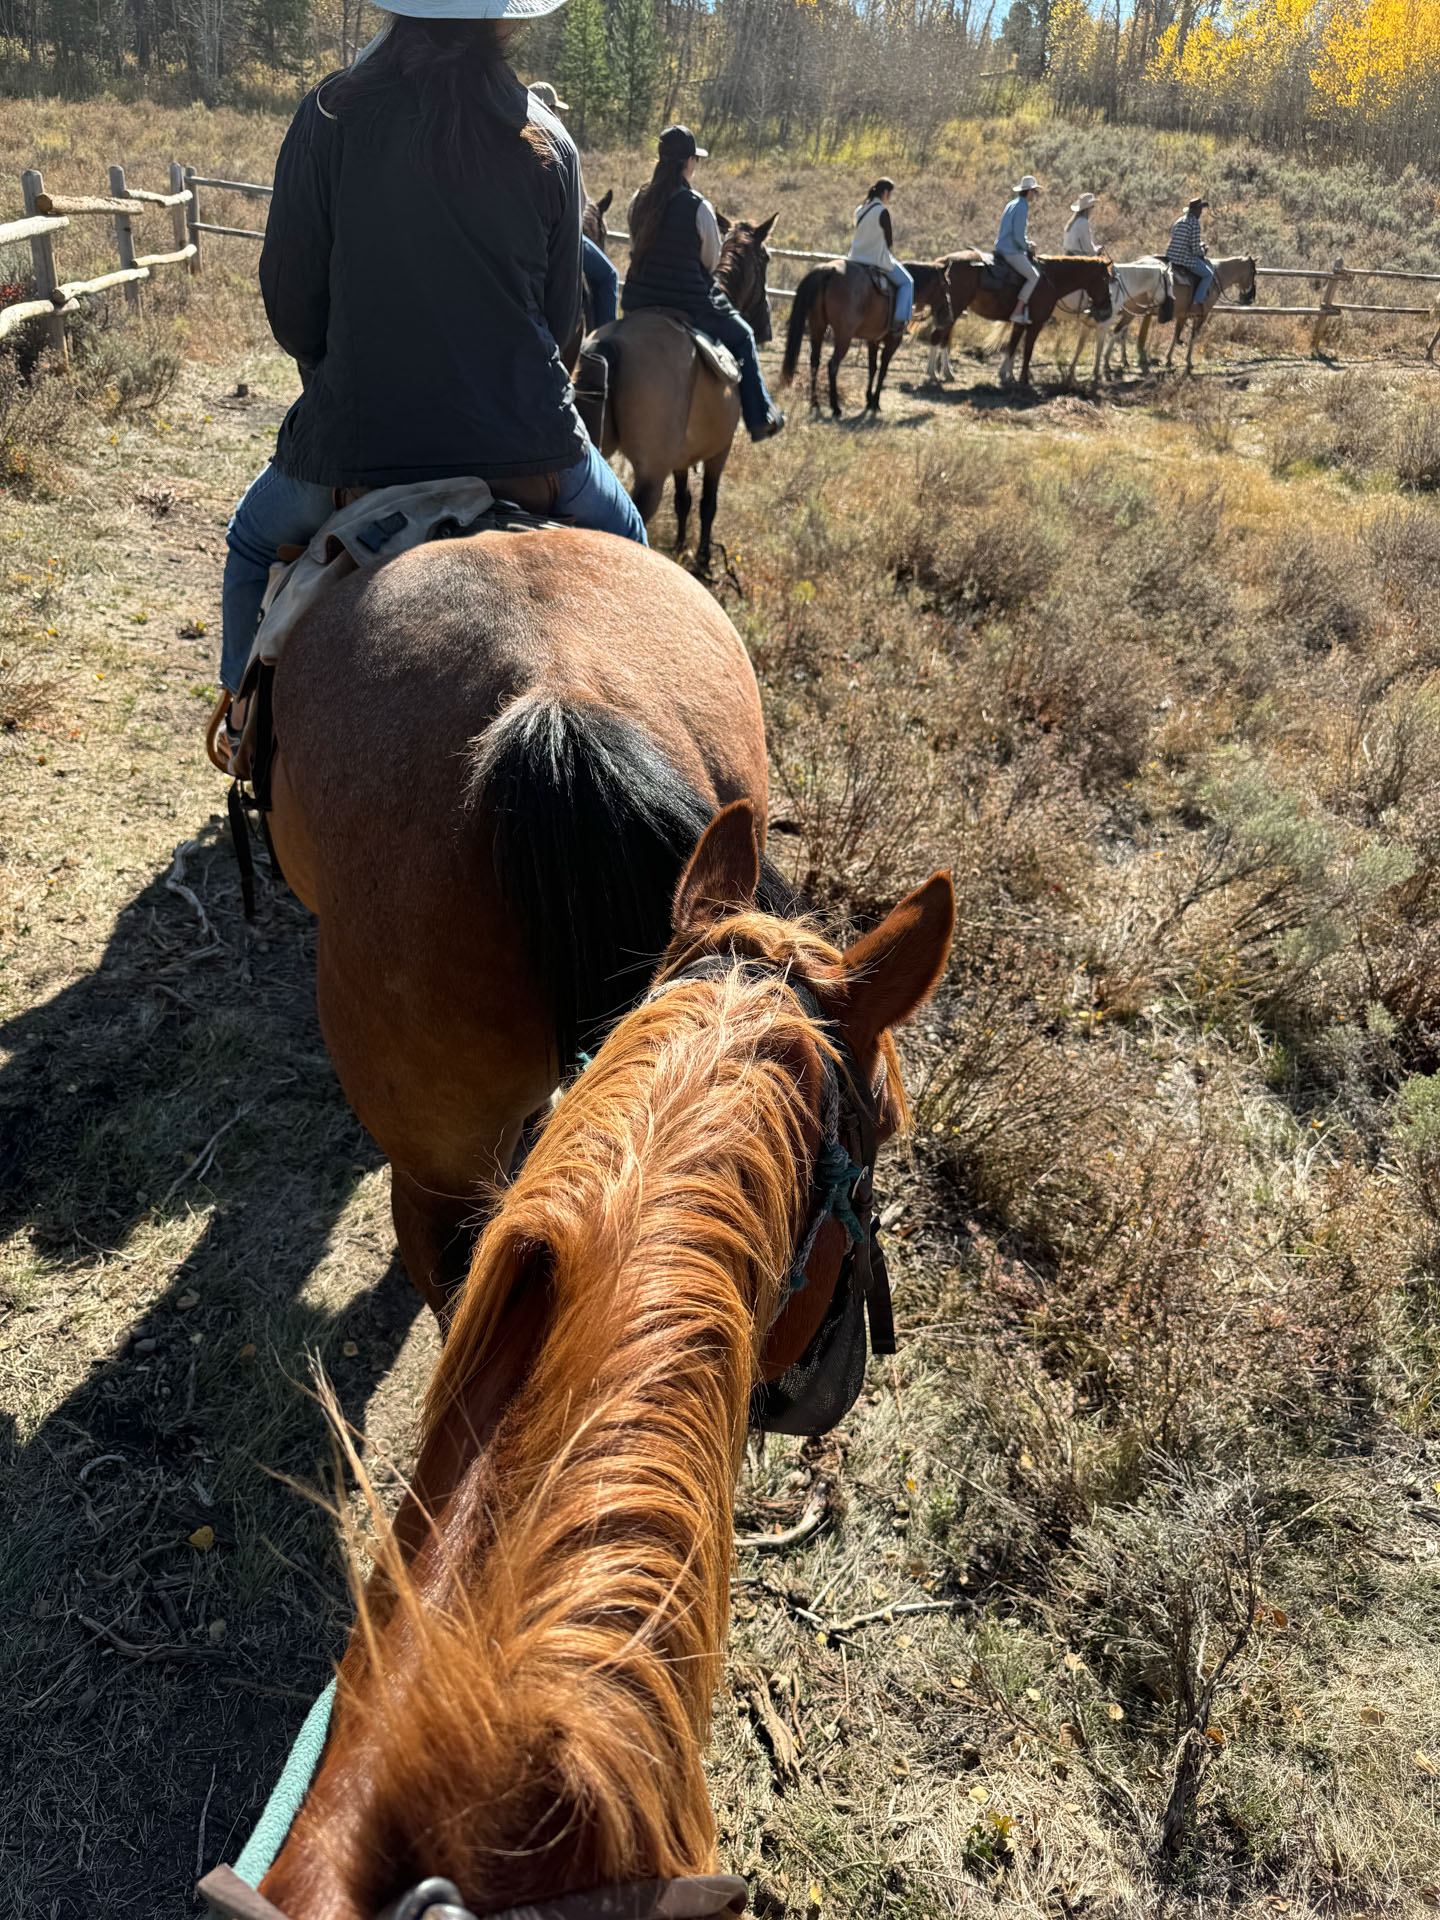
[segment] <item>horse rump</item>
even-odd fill
[[[610,1026],[638,1001],[671,937],[673,900],[682,870],[715,809],[676,769],[637,723],[601,703],[533,691],[516,698],[477,741],[472,767],[471,803],[492,813],[494,869],[502,894],[520,923],[532,968],[554,1012],[557,1053],[562,1075],[599,1046]],[[760,893],[772,912],[793,911],[793,896],[767,863]]]

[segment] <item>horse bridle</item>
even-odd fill
[[[732,951],[703,954],[656,983],[646,1000],[653,1000],[684,983],[739,974],[787,988],[825,1037],[819,1142],[811,1178],[806,1219],[771,1324],[772,1329],[792,1296],[807,1285],[806,1268],[823,1224],[833,1216],[846,1232],[847,1246],[825,1315],[805,1351],[778,1379],[757,1385],[752,1395],[750,1423],[761,1430],[812,1436],[830,1431],[852,1407],[863,1383],[869,1322],[869,1349],[884,1356],[896,1352],[891,1294],[873,1195],[873,1180],[879,1141],[878,1092],[870,1088],[842,1031],[826,1015],[812,990],[780,964]]]
[[[588,1890],[525,1904],[483,1916],[481,1920],[723,1920],[736,1920],[744,1911],[749,1893],[746,1880],[732,1874],[682,1877]],[[196,1891],[220,1920],[291,1920],[288,1916],[227,1866],[216,1867],[197,1883]],[[419,1883],[387,1905],[375,1920],[477,1920],[451,1881],[434,1876]]]

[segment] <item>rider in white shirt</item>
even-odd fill
[[[913,316],[914,285],[912,276],[893,254],[894,235],[888,205],[895,183],[883,177],[873,184],[864,202],[856,210],[854,231],[848,258],[879,268],[890,278],[896,289],[895,306],[895,325],[904,326]]]
[[[1097,196],[1090,192],[1083,192],[1071,207],[1071,218],[1065,229],[1061,250],[1068,254],[1099,255],[1101,251],[1092,234],[1090,223],[1090,210],[1097,204]]]

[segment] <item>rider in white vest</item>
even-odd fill
[[[1101,250],[1093,236],[1090,224],[1090,211],[1097,202],[1097,196],[1090,192],[1083,192],[1071,207],[1071,218],[1065,229],[1061,250],[1067,254],[1098,256]]]
[[[914,284],[912,277],[892,252],[894,237],[888,205],[894,182],[882,177],[873,184],[865,200],[855,212],[855,227],[848,258],[877,267],[887,274],[896,288],[895,324],[902,327],[913,315]]]

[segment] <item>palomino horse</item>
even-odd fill
[[[256,1896],[237,1884],[219,1887],[221,1912],[254,1920],[415,1920],[435,1901],[447,1919],[520,1907],[581,1920],[641,1920],[739,1911],[743,1880],[662,1890],[649,1883],[713,1871],[716,1833],[701,1761],[729,1618],[733,1493],[754,1385],[804,1350],[841,1292],[848,1231],[825,1207],[836,1103],[870,1114],[869,1154],[905,1117],[891,1028],[924,1001],[944,968],[955,912],[949,876],[937,874],[843,954],[806,928],[755,911],[758,857],[749,807],[724,811],[703,836],[675,895],[675,938],[655,993],[617,1026],[559,1106],[482,1238],[425,1406],[417,1472],[396,1528],[384,1534],[339,1676],[327,1742],[307,1795]]]
[[[1186,374],[1193,372],[1193,352],[1199,332],[1222,297],[1233,292],[1238,295],[1238,305],[1254,305],[1257,289],[1256,261],[1253,256],[1236,256],[1210,261],[1214,279],[1207,298],[1197,310],[1192,305],[1193,286],[1180,274],[1175,275],[1175,326],[1165,363],[1167,369],[1172,366],[1176,348],[1189,322],[1185,365]],[[1141,321],[1138,339],[1142,357],[1153,315],[1147,314]]]
[[[810,337],[810,405],[818,409],[818,376],[824,338],[828,329],[835,343],[827,369],[831,415],[841,417],[836,377],[854,339],[869,345],[866,409],[879,413],[883,385],[891,359],[904,338],[905,328],[892,325],[893,298],[876,286],[869,267],[860,262],[838,259],[810,270],[801,280],[792,302],[780,382],[783,388],[792,382],[798,366],[801,344],[808,329]],[[937,264],[903,263],[914,280],[915,308],[929,307],[937,329],[948,328],[951,320],[943,268]]]
[[[1014,357],[1024,342],[1019,385],[1028,387],[1030,362],[1036,338],[1060,301],[1075,292],[1084,295],[1100,320],[1108,318],[1110,262],[1103,256],[1044,256],[1036,260],[1042,276],[1029,301],[1030,324],[1013,326],[999,367],[1000,386],[1012,385]],[[926,378],[937,379],[942,360],[947,363],[953,322],[968,311],[982,318],[1008,323],[1015,306],[1015,288],[996,290],[981,283],[989,268],[986,257],[972,250],[952,254],[943,262],[952,317],[952,327],[936,331]]]
[[[704,360],[688,326],[680,318],[661,309],[639,309],[591,336],[589,345],[603,353],[609,364],[609,400],[602,451],[608,459],[616,450],[628,457],[634,472],[632,497],[647,526],[658,508],[667,477],[673,476],[678,550],[683,550],[691,505],[689,469],[703,466],[696,567],[702,576],[709,571],[719,486],[740,417],[738,387],[719,378]],[[728,227],[714,280],[763,344],[771,334],[765,278],[769,259],[764,245],[777,215],[756,226],[741,220]]]
[[[317,998],[324,1036],[349,1103],[392,1162],[392,1217],[407,1272],[438,1315],[466,1271],[475,1226],[510,1167],[524,1122],[644,984],[670,933],[670,902],[683,864],[715,806],[746,796],[764,819],[768,765],[758,692],[742,641],[708,593],[675,565],[636,544],[596,532],[498,530],[422,547],[340,582],[293,633],[276,668],[272,836],[287,879],[317,917]]]

